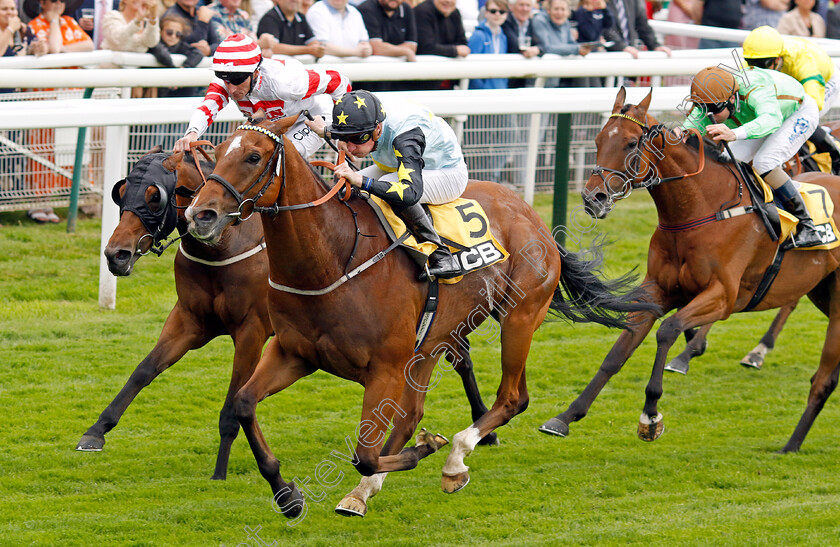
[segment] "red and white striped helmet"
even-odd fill
[[[253,73],[259,66],[262,59],[260,47],[248,36],[237,33],[229,36],[220,43],[213,56],[212,68],[213,72],[222,72],[226,73],[237,72]]]

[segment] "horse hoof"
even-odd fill
[[[464,472],[453,475],[442,474],[442,487],[443,491],[450,494],[457,492],[465,487],[470,481],[469,471],[464,471]]]
[[[664,423],[662,419],[662,415],[658,413],[656,417],[652,420],[644,413],[642,413],[638,427],[638,435],[641,440],[648,442],[652,442],[661,436],[664,430]]]
[[[675,372],[686,375],[689,369],[689,362],[678,357],[676,357],[666,365],[664,370],[668,371]]]
[[[85,434],[76,446],[76,451],[82,451],[95,452],[102,451],[105,441],[104,437],[97,437]]]
[[[556,417],[554,417],[549,420],[539,427],[539,431],[544,433],[561,437],[566,437],[569,433],[569,426],[564,422]]]
[[[750,368],[761,369],[764,361],[762,356],[755,352],[751,352],[744,357],[740,362],[740,364],[746,367]]]
[[[497,432],[492,432],[481,439],[477,444],[487,446],[499,446],[500,442],[496,433]]]
[[[366,503],[357,497],[349,494],[343,498],[335,508],[335,512],[340,515],[350,517],[355,516],[364,517],[367,512],[367,507]]]
[[[282,502],[283,503],[278,503],[275,496],[275,502],[279,507],[281,512],[286,518],[291,519],[298,517],[304,509],[305,503],[305,499],[303,495],[294,483],[291,483],[292,489]]]
[[[438,434],[433,434],[424,428],[423,427],[416,437],[415,446],[430,445],[435,452],[449,443],[448,439],[442,435]]]

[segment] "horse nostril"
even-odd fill
[[[594,201],[598,203],[603,204],[607,202],[608,201],[608,197],[606,193],[604,192],[596,192],[594,196]]]
[[[111,259],[113,262],[122,264],[127,262],[131,259],[132,255],[131,251],[125,250],[120,250],[114,254]]]
[[[201,224],[210,224],[216,221],[217,215],[214,210],[206,209],[200,211],[194,215],[194,222]]]

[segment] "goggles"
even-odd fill
[[[723,102],[721,103],[695,103],[695,107],[696,106],[705,110],[705,112],[712,114],[718,114],[724,111],[729,106],[729,102]]]
[[[216,77],[220,79],[233,85],[239,85],[246,81],[253,74],[249,72],[215,72]]]
[[[367,132],[359,134],[335,136],[340,140],[349,142],[358,145],[362,145],[368,142],[372,139],[372,132]]]

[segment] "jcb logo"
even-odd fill
[[[467,250],[459,252],[455,255],[459,260],[464,271],[469,271],[489,265],[503,258],[504,255],[495,247],[491,241],[485,241]]]
[[[824,224],[816,225],[815,228],[819,234],[823,244],[828,244],[834,242],[837,238],[829,222]]]

